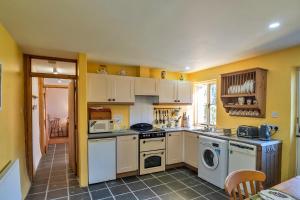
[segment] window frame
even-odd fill
[[[217,116],[217,94],[218,90],[217,85],[217,81],[215,80],[209,80],[211,81],[199,82],[194,84],[194,103],[193,107],[194,113],[194,125],[197,126],[201,125],[216,126],[216,124],[211,124],[210,121],[210,109],[211,105],[215,105],[216,107],[216,118]],[[207,93],[207,103],[205,106],[205,111],[207,118],[205,123],[198,123],[198,103],[196,95],[197,95],[197,87],[200,85],[206,85]],[[211,97],[210,99],[211,87],[212,85],[216,85],[216,102],[215,104],[211,104]],[[217,124],[217,121],[216,122]]]

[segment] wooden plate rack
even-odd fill
[[[223,103],[223,107],[225,108],[226,112],[232,116],[249,117],[253,117],[264,118],[266,109],[266,98],[267,76],[267,70],[260,68],[255,68],[251,69],[223,74],[221,76],[221,99]],[[249,103],[246,103],[248,99]]]

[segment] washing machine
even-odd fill
[[[203,136],[199,136],[199,145],[198,174],[199,177],[216,186],[224,189],[225,180],[227,176],[228,170],[228,141],[211,137]]]

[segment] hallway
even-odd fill
[[[42,157],[40,162],[33,182],[27,197],[25,198],[28,200],[58,199],[63,200],[69,200],[78,199],[87,200],[91,199],[89,193],[88,188],[80,188],[77,178],[72,170],[69,169],[68,164],[68,146],[65,144],[50,144],[48,147],[48,151],[46,155]]]

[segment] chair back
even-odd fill
[[[232,172],[228,175],[225,181],[225,189],[228,194],[229,195],[231,200],[238,200],[236,199],[242,200],[245,198],[249,198],[249,194],[253,195],[256,194],[263,189],[263,185],[261,184],[265,181],[266,177],[266,176],[263,172],[259,171],[251,170],[240,170]],[[249,190],[250,187],[250,192]]]

